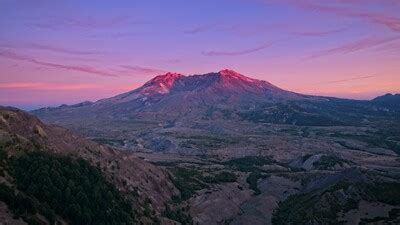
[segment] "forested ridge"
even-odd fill
[[[54,224],[60,220],[64,220],[72,224],[130,224],[134,223],[135,219],[131,205],[119,192],[116,188],[105,179],[97,168],[92,166],[86,161],[82,159],[56,155],[43,152],[37,152],[25,153],[19,156],[8,159],[6,153],[1,149],[1,172],[10,174],[13,179],[12,185],[0,184],[0,200],[6,203],[15,216],[20,217],[30,224],[38,224],[40,220],[37,214],[43,215],[49,223]]]

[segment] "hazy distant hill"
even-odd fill
[[[372,101],[376,103],[380,104],[394,108],[400,109],[400,94],[384,94],[386,95],[375,97]]]

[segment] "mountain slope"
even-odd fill
[[[362,114],[375,114],[377,109],[370,107],[375,104],[385,102],[390,98],[391,104],[395,104],[396,96],[386,96],[385,100],[378,98],[372,101],[359,101],[299,94],[281,89],[265,81],[250,78],[231,70],[222,70],[216,73],[186,76],[174,73],[169,73],[157,76],[140,87],[134,90],[109,98],[100,100],[96,102],[86,102],[69,106],[63,105],[56,108],[43,108],[32,112],[47,122],[65,124],[65,121],[86,118],[123,119],[143,116],[157,118],[162,114],[163,119],[179,119],[183,116],[193,118],[206,116],[214,111],[231,111],[240,118],[253,120],[257,117],[261,117],[260,112],[268,117],[264,122],[296,124],[314,117],[318,120],[325,120],[327,125],[341,125],[349,123]],[[325,125],[318,122],[314,125]]]
[[[386,95],[376,97],[372,100],[374,103],[399,110],[400,108],[400,94],[385,94]]]
[[[139,99],[147,106],[153,101],[157,100],[163,100],[159,97],[175,96],[173,97],[181,100],[202,100],[207,103],[217,102],[222,99],[229,101],[242,100],[246,97],[250,97],[259,99],[264,98],[275,98],[280,100],[298,97],[299,95],[280,89],[265,81],[258,80],[249,78],[231,70],[223,70],[217,73],[211,73],[200,75],[185,76],[173,73],[168,73],[164,75],[157,76],[139,88],[130,92],[108,99],[102,100],[98,102],[99,104],[110,103],[116,104],[124,102],[128,102]]]
[[[283,90],[265,81],[258,80],[247,77],[231,70],[223,70],[216,73],[186,76],[174,73],[168,73],[154,78],[135,90],[95,102],[86,102],[74,105],[40,109],[31,112],[46,122],[64,126],[91,138],[96,141],[132,150],[147,151],[180,151],[181,153],[202,154],[206,151],[231,146],[230,142],[243,143],[236,138],[227,137],[226,144],[212,140],[183,140],[181,133],[191,136],[228,135],[246,135],[245,130],[257,132],[255,127],[265,124],[286,125],[296,129],[306,126],[317,127],[375,127],[385,129],[395,126],[399,121],[400,110],[372,101],[361,101],[305,95]],[[286,133],[278,138],[286,142],[289,140]],[[391,129],[390,133],[397,137],[396,129]]]
[[[40,120],[29,114],[20,110],[13,108],[0,107],[0,148],[6,152],[7,158],[16,157],[38,151],[52,154],[85,159],[93,166],[98,167],[106,177],[108,181],[117,187],[117,189],[126,195],[138,215],[143,215],[144,206],[150,203],[154,211],[159,214],[163,210],[165,202],[178,193],[174,186],[170,181],[168,173],[134,156],[128,152],[123,152],[99,145],[91,141],[85,139],[61,127],[43,124]],[[3,179],[8,180],[7,176]]]
[[[280,89],[267,82],[249,78],[230,70],[223,70],[217,73],[212,73],[201,75],[184,76],[176,73],[169,73],[155,77],[137,89],[107,99],[103,99],[93,103],[80,104],[67,107],[63,106],[56,109],[42,109],[34,111],[35,114],[45,119],[52,116],[53,113],[69,115],[79,111],[79,113],[96,113],[96,117],[100,115],[123,118],[133,113],[146,112],[156,112],[166,114],[174,118],[189,112],[197,114],[204,113],[207,109],[206,105],[212,105],[216,104],[224,106],[250,107],[261,102],[269,102],[286,101],[294,99],[301,99],[305,97],[301,95]]]

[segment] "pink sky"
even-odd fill
[[[5,0],[0,2],[0,104],[17,106],[26,109],[76,103],[88,100],[93,101],[134,89],[153,77],[168,71],[186,74],[200,74],[230,68],[247,76],[268,81],[282,88],[302,93],[360,99],[370,99],[378,95],[400,92],[400,0],[338,0],[328,1],[306,0],[208,0],[188,3],[182,0],[166,1],[117,1],[113,2],[81,1],[17,1]]]

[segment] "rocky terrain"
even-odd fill
[[[130,164],[120,167],[120,171],[129,171],[131,175],[121,172],[120,179],[132,176],[131,182],[136,182],[136,187],[152,199],[151,204],[157,213],[161,211],[162,223],[205,224],[392,224],[399,223],[400,211],[400,156],[400,111],[398,95],[385,95],[370,101],[361,101],[299,94],[281,89],[267,82],[250,78],[230,70],[223,70],[216,73],[186,76],[170,73],[156,77],[137,89],[114,97],[93,102],[85,102],[75,105],[41,109],[30,112],[52,126],[63,126],[86,137],[90,141],[126,151],[121,153],[109,150],[120,157],[137,160],[145,166],[152,164],[151,171],[162,174],[160,179],[143,172],[151,186],[144,185],[140,168],[131,169]],[[50,133],[44,129],[36,129],[37,135]],[[111,168],[100,159],[101,167]],[[95,162],[96,157],[85,157]]]
[[[76,158],[83,158],[101,170],[104,174],[109,182],[116,186],[119,191],[125,194],[135,209],[137,215],[139,220],[147,221],[160,216],[164,209],[164,204],[171,199],[172,196],[179,193],[170,180],[167,172],[152,165],[136,157],[129,152],[116,150],[109,147],[99,145],[89,140],[87,140],[61,127],[43,124],[40,120],[29,114],[18,109],[12,108],[0,107],[0,143],[1,151],[5,152],[7,158],[19,157],[20,155],[38,151]],[[2,168],[2,173],[1,180],[14,188],[14,179]],[[150,207],[148,210],[154,211],[154,215],[144,215],[145,207]],[[13,224],[13,220],[4,219]]]

